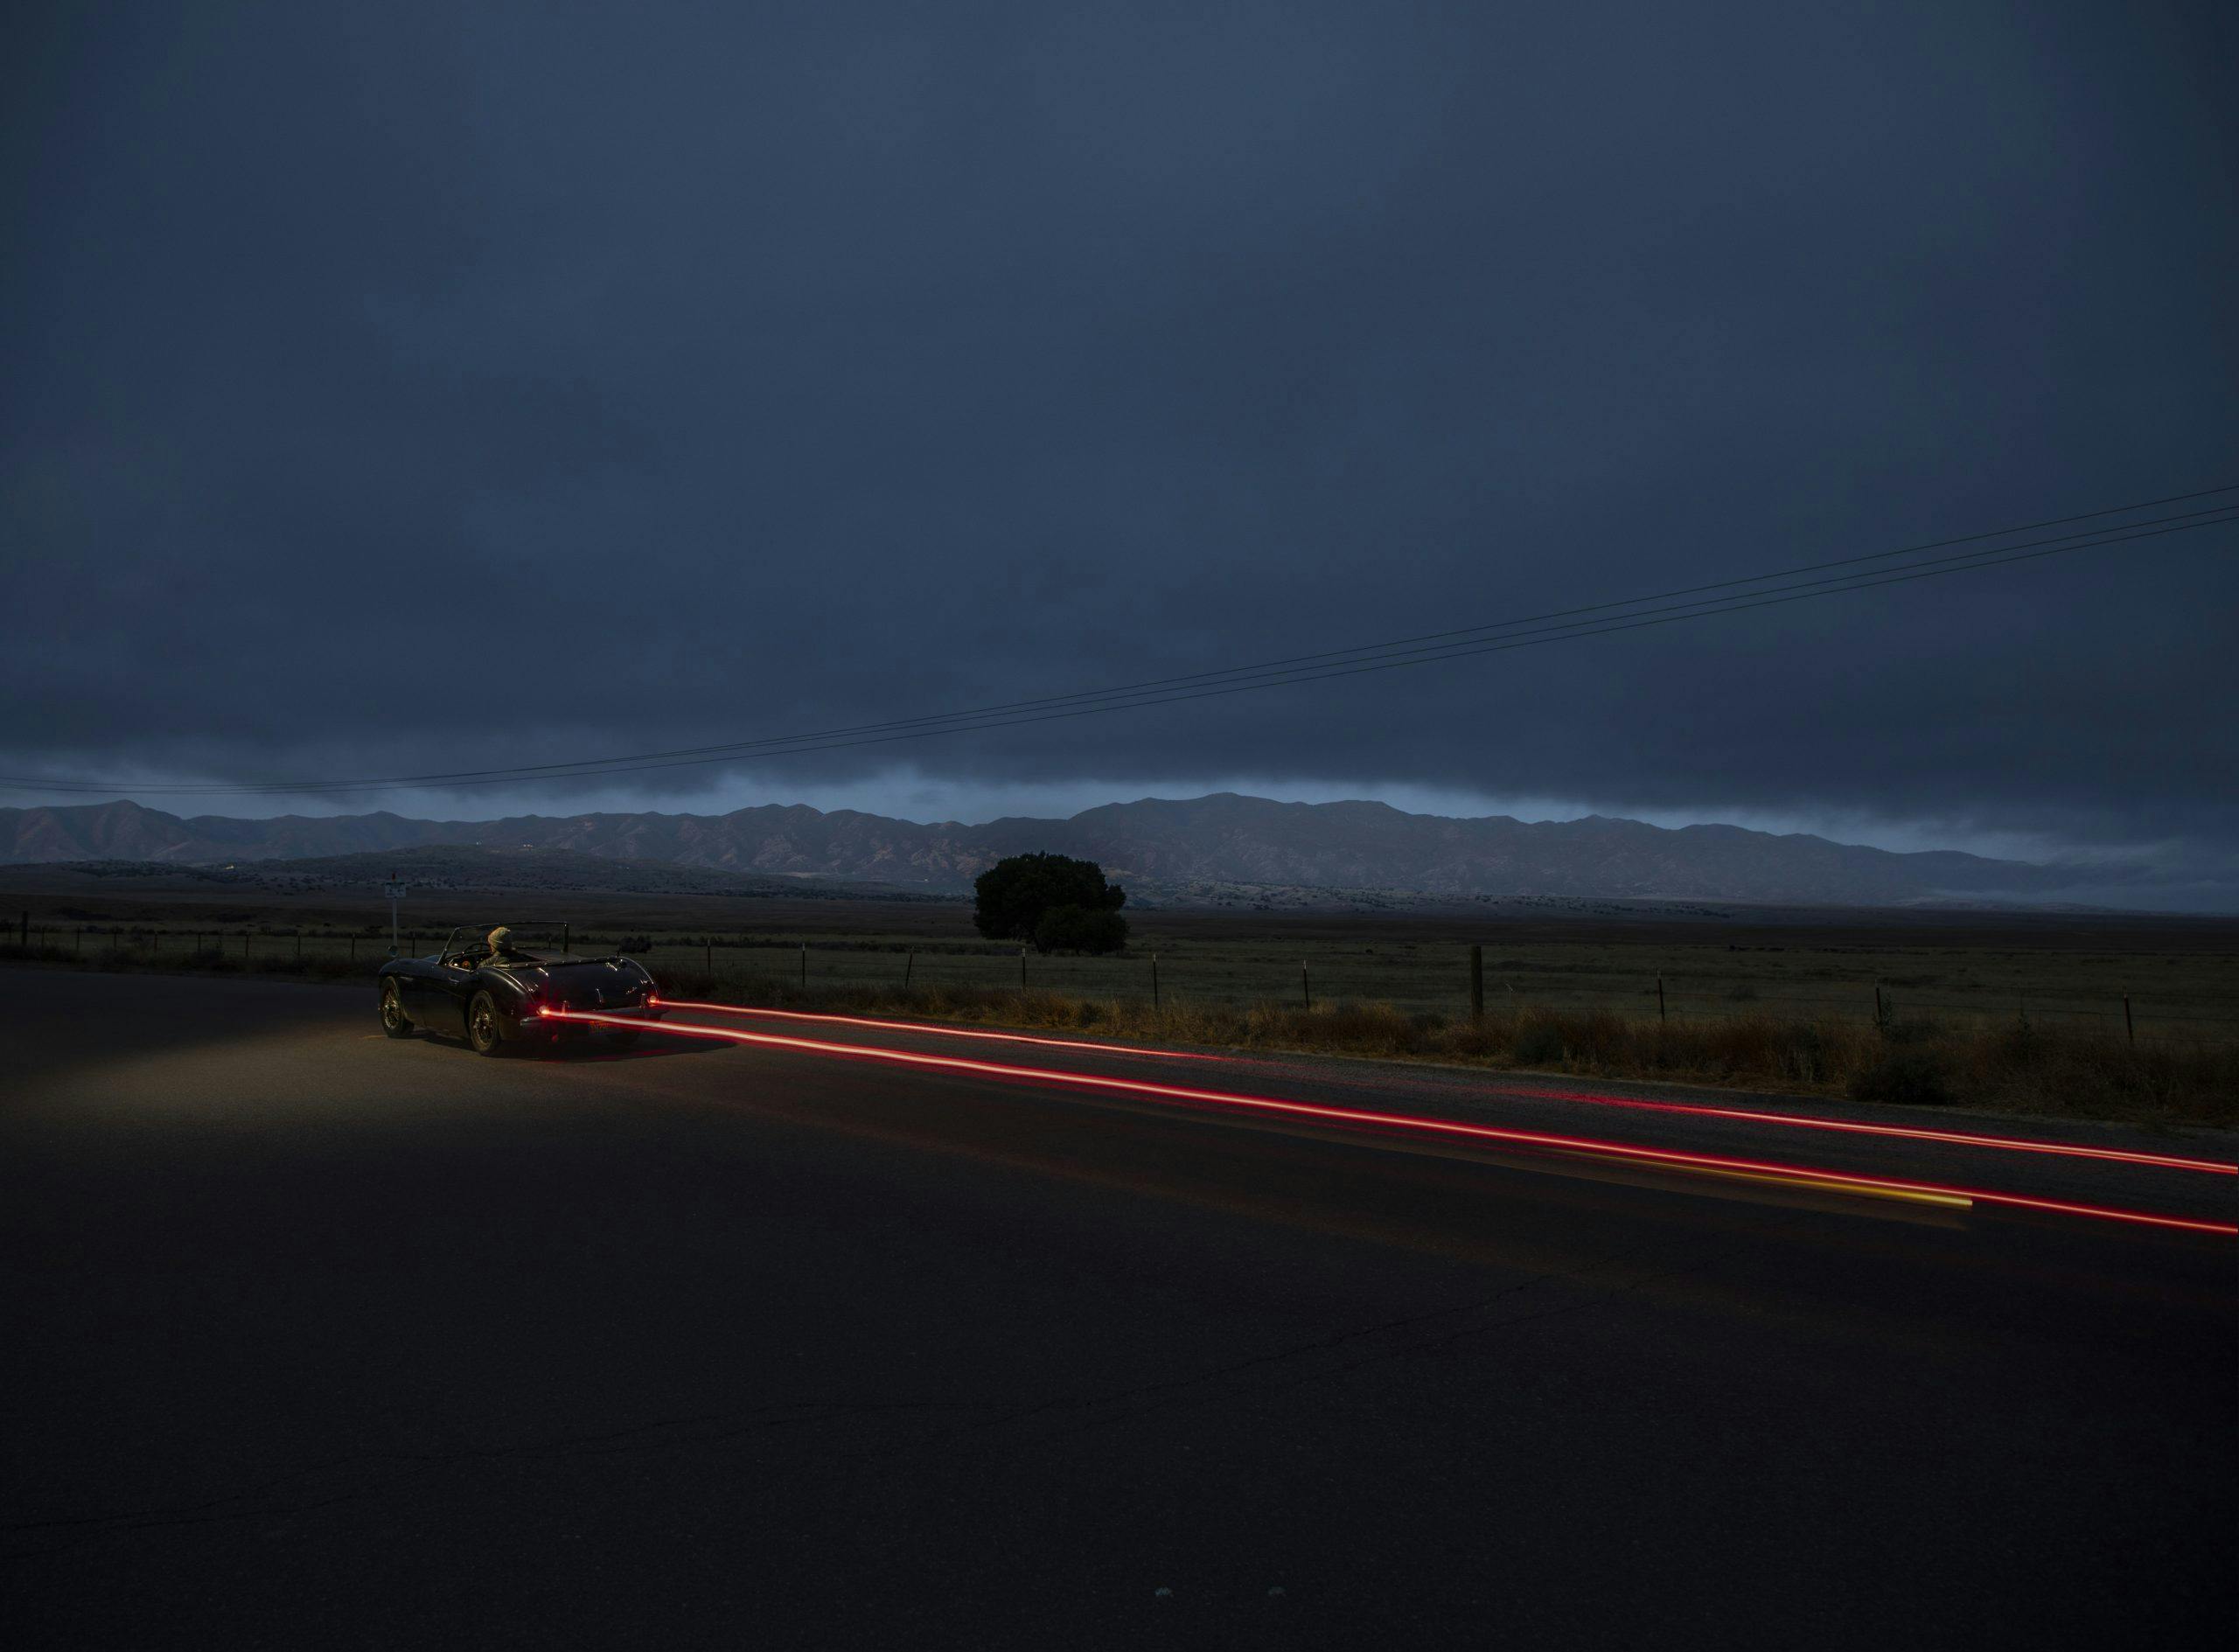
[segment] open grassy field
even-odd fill
[[[1106,1000],[1152,1000],[1154,966],[1161,1005],[1375,1001],[1410,1013],[1458,1014],[1468,1010],[1470,946],[1482,945],[1487,1010],[1596,1009],[1676,1022],[1748,1014],[1809,1019],[1923,1021],[1963,1028],[2033,1025],[2152,1040],[2239,1041],[2239,920],[2152,917],[1731,909],[1728,918],[1664,917],[1642,906],[1619,916],[1378,915],[1161,910],[1132,914],[1133,944],[1114,958],[1027,955],[1022,984],[1031,990]],[[854,988],[1018,989],[1021,949],[978,937],[964,903],[571,894],[564,898],[470,890],[416,893],[404,905],[405,951],[432,951],[452,924],[509,923],[535,944],[593,950],[625,943],[659,972],[689,968],[719,981]],[[154,956],[213,951],[248,960],[370,965],[389,951],[386,903],[331,895],[247,900],[190,889],[14,890],[12,916],[43,945],[90,960],[122,942]]]
[[[1749,910],[1667,915],[1643,904],[1587,911],[1378,915],[1161,910],[1133,914],[1133,944],[1116,958],[1040,956],[978,937],[965,903],[678,896],[416,892],[406,903],[404,950],[432,951],[452,924],[511,924],[528,946],[632,952],[677,994],[1120,1032],[1211,1043],[1446,1060],[1575,1073],[1685,1078],[1905,1103],[2209,1125],[2239,1124],[2239,924],[2229,920],[2066,915]],[[10,956],[92,967],[245,971],[338,979],[368,977],[389,950],[387,905],[331,892],[255,899],[137,879],[112,889],[43,890],[17,868]],[[1482,947],[1486,1013],[1470,1015],[1471,947]]]

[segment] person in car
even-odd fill
[[[488,953],[483,962],[485,966],[503,967],[510,965],[527,964],[537,961],[533,956],[515,950],[512,943],[512,931],[509,927],[501,925],[492,930],[488,936]]]

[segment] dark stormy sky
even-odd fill
[[[0,541],[10,617],[0,655],[0,772],[154,781],[395,775],[682,747],[1133,680],[1565,607],[2239,481],[2239,13],[2219,4],[1326,5],[225,5],[10,7],[0,60],[7,256],[0,267]],[[315,799],[145,798],[189,813],[393,806],[413,813],[803,801],[959,819],[1230,786],[1294,798],[1374,796],[1447,812],[1603,812],[1805,826],[1864,841],[2152,858],[2178,880],[2239,878],[2239,527],[1826,602],[1166,709],[603,783]]]

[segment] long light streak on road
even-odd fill
[[[1127,1046],[1093,1041],[1080,1041],[889,1020],[676,1000],[655,997],[648,1001],[655,1007],[785,1020],[847,1025],[902,1032],[1092,1051],[1101,1054],[1207,1062],[1225,1062],[1233,1058],[1217,1054]]]
[[[1527,1100],[1549,1099],[1580,1104],[1930,1141],[1957,1146],[2080,1158],[2228,1175],[2239,1175],[2239,1164],[2044,1140],[1782,1113],[1762,1110],[1657,1101],[1596,1093],[1517,1087],[1498,1092]],[[1217,1062],[1234,1060],[1229,1056],[969,1029],[917,1022],[656,998],[650,1001],[662,1007],[862,1027],[907,1033],[1025,1043],[1147,1058]]]
[[[1496,1091],[1522,1099],[1547,1099],[1608,1107],[1733,1119],[1780,1126],[1936,1141],[1940,1143],[2027,1153],[2075,1157],[2227,1175],[2239,1175],[2239,1164],[2010,1137],[1990,1136],[1915,1126],[1831,1119],[1749,1109],[1666,1102],[1585,1092],[1514,1087]]]
[[[1455,1138],[1496,1141],[1692,1169],[1805,1179],[1866,1195],[1932,1195],[2160,1228],[2239,1237],[2239,1225],[1796,1165],[1741,1159],[1450,1120],[1231,1093],[1097,1075],[1022,1067],[942,1056],[673,1022],[650,1023],[639,1017],[543,1007],[539,1015],[550,1020],[666,1032],[866,1061],[1003,1078]]]

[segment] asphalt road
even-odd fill
[[[434,1038],[380,1039],[370,994],[289,985],[26,972],[0,973],[0,1633],[11,1646],[2070,1647],[2223,1645],[2239,1599],[2230,1558],[2239,1401],[2239,1241],[2042,1214],[1939,1208],[1207,1111],[973,1074],[662,1036],[627,1053],[488,1062]],[[1482,1076],[1330,1063],[1183,1063],[771,1024],[762,1029],[1612,1138],[2230,1220],[2234,1179],[1607,1107]],[[2066,1138],[2166,1153],[2186,1144],[2071,1129]]]

